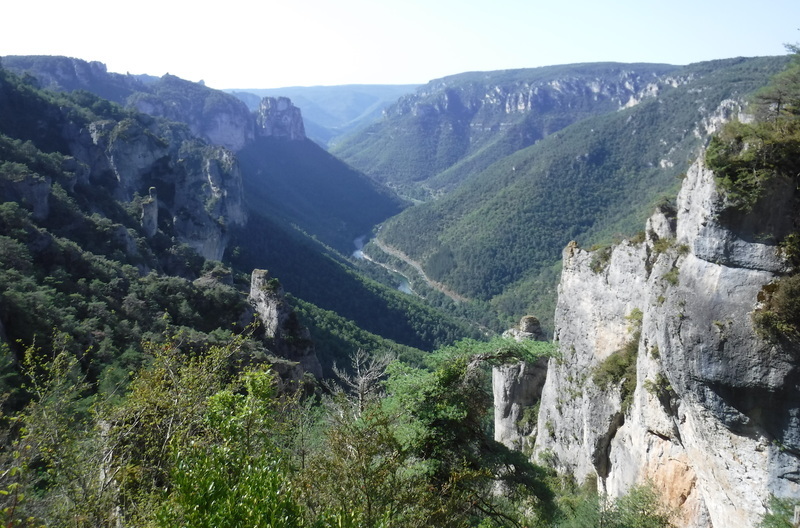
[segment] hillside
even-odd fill
[[[354,239],[371,232],[375,225],[399,213],[405,206],[391,191],[348,166],[308,139],[293,141],[272,137],[259,137],[238,153],[247,199],[254,211],[280,220],[287,226],[295,225],[346,255],[352,252]]]
[[[258,116],[236,110],[236,98],[172,76],[151,80],[146,92],[130,92],[124,99],[134,106],[186,122],[181,124],[119,107],[86,91],[94,86],[113,85],[120,77],[95,64],[93,77],[69,77],[90,65],[77,59],[53,58],[32,62],[40,67],[59,65],[63,84],[83,87],[65,96],[36,88],[43,82],[31,76],[7,86],[3,124],[11,142],[4,159],[26,159],[14,142],[34,139],[46,158],[53,149],[86,161],[77,172],[81,177],[66,176],[71,197],[84,208],[76,215],[100,215],[95,219],[74,220],[81,227],[103,222],[105,232],[116,233],[108,250],[147,244],[122,233],[122,228],[142,230],[159,243],[143,253],[149,261],[138,268],[139,275],[152,271],[189,280],[199,278],[206,258],[233,264],[238,290],[246,290],[247,277],[254,268],[268,268],[303,305],[312,336],[320,339],[319,355],[325,368],[346,356],[350,348],[362,346],[405,350],[389,340],[428,350],[475,332],[466,323],[442,315],[411,297],[360,277],[342,255],[353,252],[353,241],[403,206],[393,194],[331,156],[310,140],[282,135],[285,128],[273,126],[296,108],[280,100],[269,100]],[[29,190],[23,185],[2,187],[2,201],[29,200],[32,192],[41,203],[47,203],[48,192],[43,185]],[[90,252],[103,245],[105,235],[73,227],[68,237]],[[192,136],[195,130],[207,141],[236,139],[247,143],[237,154]],[[48,314],[35,325],[39,340],[63,323]],[[13,324],[8,337],[29,345],[34,331]],[[75,108],[66,118],[47,100],[67,97]],[[126,313],[117,307],[129,291],[121,290],[108,297],[109,313]],[[239,319],[241,314],[214,308],[223,328]],[[140,333],[129,334],[126,325],[113,325],[120,330],[117,347],[127,338],[139,343]],[[339,314],[341,328],[352,327],[346,334],[326,327],[331,317],[328,312]],[[20,317],[14,303],[7,302],[1,320],[10,321]],[[36,257],[29,271],[38,274],[37,283],[47,276]],[[152,222],[143,228],[140,206],[148,209]],[[202,309],[194,305],[197,294],[190,295],[185,311]],[[289,119],[289,129],[302,129],[302,121]],[[116,253],[111,266],[131,260]],[[36,122],[54,123],[44,134]],[[193,328],[192,320],[177,319],[176,324]],[[72,137],[82,129],[95,135],[91,137]],[[186,246],[170,248],[169,236]],[[72,113],[81,116],[81,124],[72,124]],[[53,75],[46,69],[38,73],[46,79]],[[101,186],[86,187],[86,179]],[[90,324],[109,324],[101,318]],[[274,113],[285,105],[286,114]]]
[[[253,197],[249,206],[281,218],[287,225],[297,225],[309,234],[347,254],[351,251],[352,240],[367,233],[374,225],[399,212],[404,204],[384,187],[345,165],[310,141],[305,141],[304,122],[299,109],[287,99],[274,98],[260,99],[253,112],[234,96],[168,74],[142,82],[139,77],[108,73],[103,64],[64,57],[3,57],[3,65],[9,70],[33,78],[38,87],[66,92],[87,91],[143,113],[186,124],[192,133],[210,144],[222,146],[236,153],[240,161],[248,197]]]
[[[155,337],[170,328],[186,337],[188,344],[223,339],[239,326],[246,307],[243,296],[234,288],[230,271],[207,262],[221,257],[229,235],[217,219],[224,217],[231,227],[245,223],[246,215],[242,208],[241,176],[224,149],[209,146],[193,137],[184,126],[128,111],[84,92],[68,95],[41,91],[0,68],[0,195],[2,199],[2,274],[0,324],[5,382],[2,390],[18,393],[18,362],[28,346],[59,347],[78,357],[91,380],[107,380],[110,388],[143,360],[141,340]],[[210,179],[217,181],[216,190],[201,184]]]
[[[668,65],[626,64],[610,63],[558,66],[531,69],[465,73],[432,81],[388,108],[383,119],[344,140],[333,149],[333,153],[377,180],[386,183],[403,194],[424,200],[450,191],[467,178],[517,150],[529,146],[570,124],[590,116],[614,111],[634,102],[662,76],[677,68]]]
[[[378,235],[382,243],[400,250],[422,266],[428,276],[467,298],[488,303],[510,322],[527,313],[536,313],[547,325],[553,305],[561,248],[573,239],[585,245],[608,242],[616,235],[632,236],[658,201],[675,195],[680,176],[719,123],[736,115],[745,96],[766,83],[767,79],[787,63],[784,58],[736,59],[693,65],[672,71],[649,87],[642,84],[637,104],[608,109],[605,113],[584,118],[473,173],[455,189],[438,199],[411,208],[387,222]],[[382,258],[373,244],[366,249],[374,258]]]

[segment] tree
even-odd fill
[[[22,363],[23,374],[28,380],[22,387],[32,399],[21,411],[11,418],[5,444],[0,452],[3,467],[7,468],[0,476],[0,511],[7,526],[24,526],[37,520],[53,526],[99,527],[115,525],[114,507],[117,496],[113,470],[107,466],[108,447],[98,416],[100,406],[90,394],[77,360],[68,352],[64,335],[57,335],[54,341],[59,347],[48,357],[33,346],[27,348]]]
[[[190,444],[178,443],[172,450],[173,468],[170,475],[170,490],[168,498],[158,514],[158,524],[165,527],[178,526],[205,527],[278,526],[285,528],[304,526],[303,511],[292,490],[289,479],[286,475],[288,467],[275,443],[277,437],[279,399],[275,389],[276,383],[275,375],[268,370],[255,370],[243,374],[242,392],[223,389],[208,398],[204,420],[199,424]]]
[[[358,349],[350,358],[351,362],[351,373],[341,369],[334,363],[333,370],[345,390],[349,392],[356,401],[358,414],[363,413],[368,403],[373,399],[378,397],[381,389],[379,382],[386,376],[386,368],[397,358],[392,354],[384,354],[376,356],[372,356],[362,349]],[[334,387],[334,391],[341,390]]]
[[[532,361],[543,355],[552,354],[552,345],[533,341],[519,343],[513,340],[497,339],[487,343],[468,340],[443,350],[432,358],[433,370],[423,370],[396,363],[391,366],[387,389],[389,395],[384,403],[385,411],[398,418],[397,435],[405,452],[423,467],[429,483],[438,492],[430,498],[434,505],[429,511],[432,524],[439,526],[463,526],[481,519],[520,526],[526,510],[535,511],[539,520],[550,519],[554,513],[553,494],[547,482],[547,471],[530,463],[521,453],[513,452],[492,438],[487,421],[491,403],[485,366],[524,359]],[[498,488],[503,490],[503,498],[497,492]]]
[[[108,413],[108,439],[115,447],[110,465],[118,469],[116,479],[119,489],[119,505],[127,520],[141,524],[152,517],[157,505],[163,500],[163,489],[169,489],[175,462],[174,453],[190,446],[204,426],[211,396],[223,390],[231,388],[236,380],[237,357],[244,342],[244,337],[240,336],[227,343],[192,353],[184,353],[172,339],[162,343],[149,342],[143,345],[152,362],[138,371],[131,382],[125,400]]]
[[[633,486],[626,494],[613,500],[594,491],[588,492],[584,491],[571,495],[567,493],[561,499],[561,520],[557,523],[557,528],[673,528],[674,512],[664,505],[651,483]]]
[[[798,517],[800,510],[800,499],[782,498],[771,496],[770,498],[768,511],[764,516],[759,526],[761,528],[796,528],[798,525]]]
[[[796,46],[786,46],[793,54],[792,61],[786,70],[772,77],[769,84],[754,97],[751,107],[756,119],[754,123],[730,122],[710,142],[706,155],[706,165],[714,171],[718,182],[734,205],[744,210],[751,210],[762,196],[770,183],[778,178],[790,178],[796,182],[800,171],[800,52]]]

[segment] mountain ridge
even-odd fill
[[[658,200],[677,192],[677,177],[683,173],[706,139],[725,120],[736,115],[746,95],[766,83],[769,76],[786,63],[786,58],[757,58],[704,63],[683,68],[684,82],[665,81],[661,94],[645,97],[636,105],[580,120],[491,164],[437,199],[420,204],[387,221],[377,236],[422,264],[428,275],[466,297],[489,301],[512,322],[527,313],[540,313],[537,304],[544,298],[554,299],[553,267],[559,261],[561,248],[572,238],[589,245],[610,240],[615,233],[634,232]],[[549,326],[547,313],[541,313],[542,322]]]

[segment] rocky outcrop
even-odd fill
[[[157,190],[154,186],[149,189],[149,195],[142,201],[141,225],[146,237],[152,237],[157,233],[158,225],[158,207]]]
[[[261,101],[256,117],[257,132],[260,136],[271,137],[293,140],[302,140],[306,138],[304,126],[300,109],[293,105],[290,99],[283,97],[265,97]]]
[[[300,324],[296,314],[286,302],[283,289],[277,279],[271,277],[266,270],[254,270],[251,277],[251,287],[248,299],[263,326],[270,350],[278,356],[298,363],[303,370],[312,374],[318,378],[322,378],[322,370],[307,328]]]
[[[14,201],[20,203],[30,210],[33,218],[37,220],[41,220],[47,217],[50,209],[49,202],[49,197],[51,189],[51,183],[50,178],[30,173],[22,168],[20,174],[15,174],[12,170],[4,171],[0,176],[0,196],[3,196],[4,201]]]
[[[503,365],[492,368],[492,388],[494,395],[494,439],[502,443],[508,448],[529,453],[533,447],[533,439],[531,435],[536,425],[535,404],[540,400],[547,373],[547,359],[543,358],[532,364],[521,362],[510,365]],[[542,329],[538,319],[528,315],[521,319],[518,326],[505,331],[502,336],[520,341],[528,339],[543,340]]]
[[[142,207],[142,224],[147,236],[153,236],[158,228],[165,228],[181,242],[186,243],[206,259],[221,260],[228,238],[228,225],[243,225],[246,220],[241,177],[236,157],[227,149],[207,145],[194,137],[187,127],[142,115],[118,121],[102,121],[91,123],[87,130],[76,131],[72,139],[72,151],[89,167],[90,183],[104,185],[112,189],[116,198],[122,201],[131,201],[137,195],[145,196]]]
[[[731,210],[716,189],[713,176],[699,160],[689,171],[677,200],[677,210],[661,209],[648,221],[644,242],[623,242],[611,250],[588,252],[571,243],[564,251],[554,334],[561,356],[550,360],[542,392],[535,436],[534,459],[544,460],[581,481],[596,478],[599,488],[614,496],[623,494],[631,485],[650,480],[679,512],[681,527],[753,527],[764,512],[769,496],[800,496],[800,384],[796,345],[764,339],[752,320],[763,288],[787,270],[774,242],[765,241],[757,219],[772,221],[772,229],[781,229],[793,189],[775,189],[768,216],[759,210],[748,216]],[[631,363],[623,375],[608,376],[610,361]],[[515,380],[513,371],[501,383]]]
[[[547,359],[543,358],[532,364],[522,362],[494,367],[492,373],[494,400],[494,421],[495,439],[510,448],[529,453],[533,445],[531,434],[536,423],[535,405],[540,399],[547,372]],[[512,338],[518,341],[527,340],[542,340],[543,336],[539,320],[532,316],[524,316],[518,326],[505,332],[502,337]]]
[[[141,92],[135,94],[128,98],[127,104],[148,115],[164,117],[170,120],[186,123],[193,134],[214,145],[222,146],[235,152],[240,150],[254,139],[254,119],[246,105],[236,97],[220,91],[208,88],[201,84],[188,81],[167,74]]]

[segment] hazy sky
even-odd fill
[[[417,84],[454,73],[598,61],[687,63],[717,58],[784,54],[784,43],[800,43],[800,0],[343,0],[230,0],[216,1],[138,0],[124,3],[111,0],[5,0],[2,10],[3,27],[0,33],[0,55],[63,55],[104,62],[110,71],[162,75],[167,72],[192,81],[204,80],[213,88],[249,88],[349,84]]]

